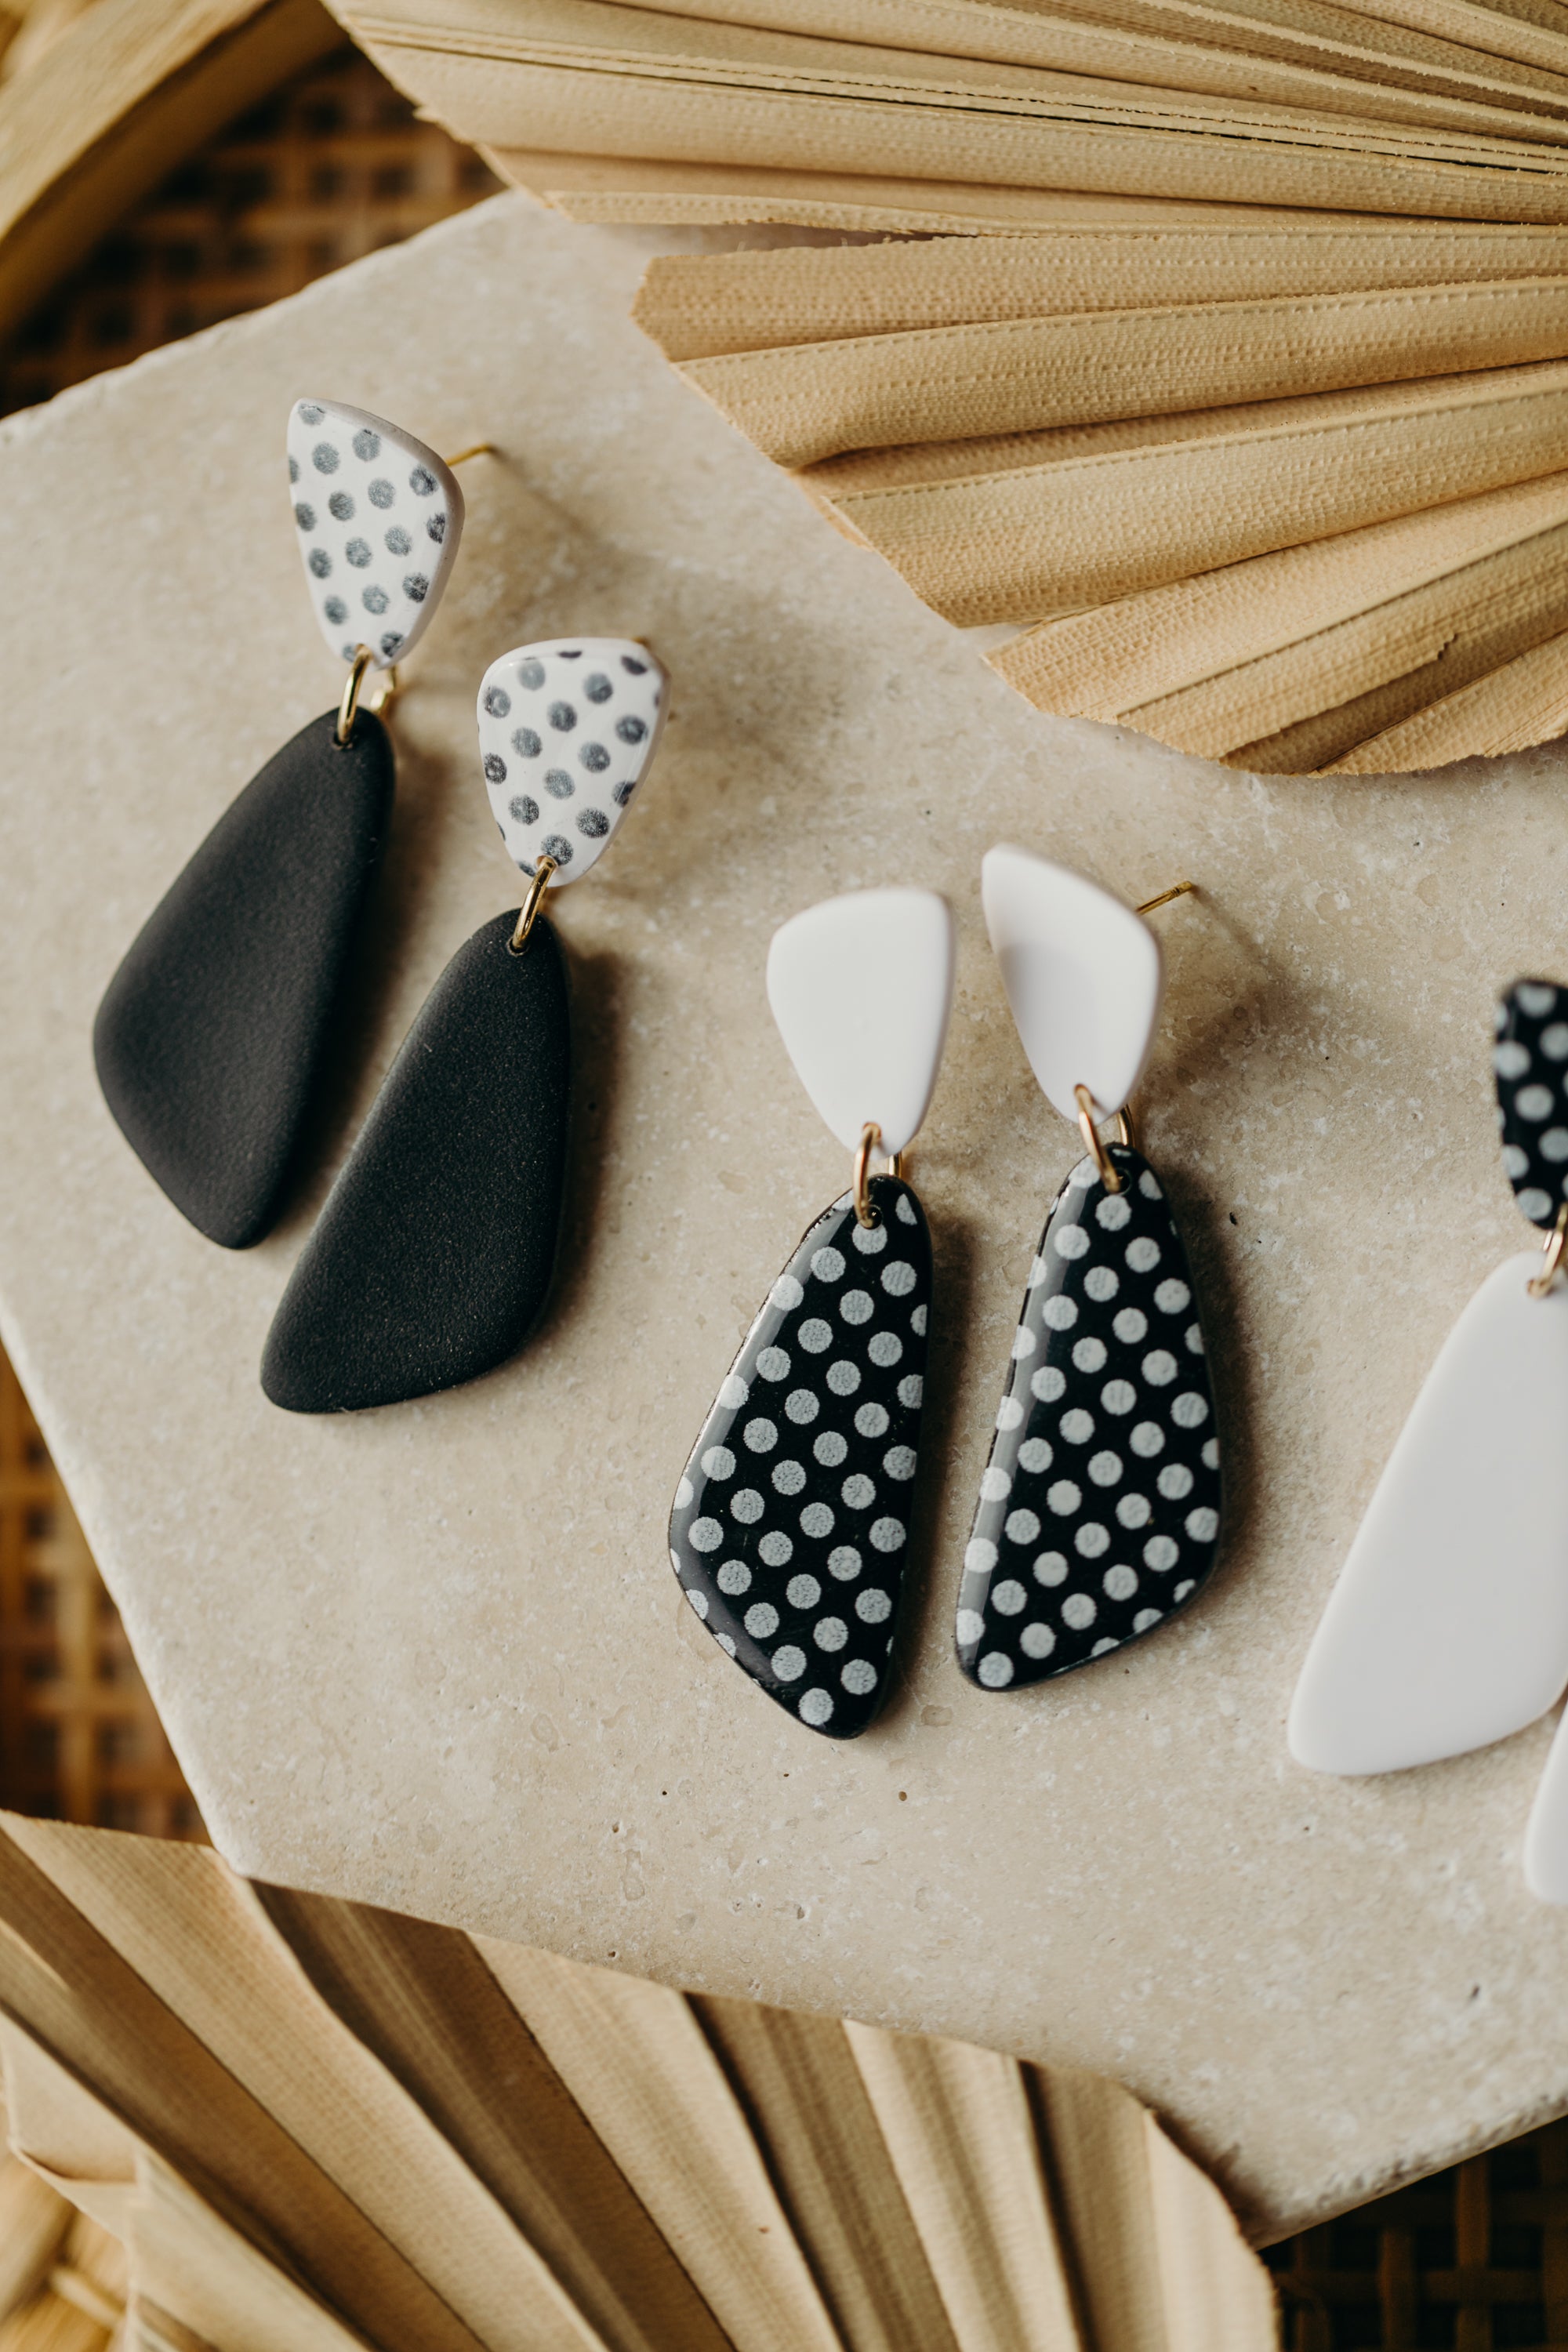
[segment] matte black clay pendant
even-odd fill
[[[105,1099],[127,1139],[168,1198],[205,1236],[228,1248],[247,1248],[267,1235],[281,1209],[360,914],[384,849],[394,793],[395,755],[381,721],[362,709],[347,747],[337,745],[335,709],[312,721],[276,753],[220,818],[142,929],[106,991],[93,1029],[95,1063]]]
[[[1089,1158],[1074,1167],[1052,1207],[1031,1275],[1014,1345],[1013,1364],[966,1555],[957,1622],[958,1661],[966,1676],[989,1690],[1021,1685],[1068,1672],[1152,1630],[1197,1592],[1215,1563],[1222,1509],[1219,1452],[1202,1333],[1184,1252],[1161,1184],[1136,1150],[1111,1144],[1108,1156],[1124,1181],[1121,1192],[1108,1192]]]
[[[916,1193],[898,1178],[879,1175],[868,1181],[876,1224],[861,1227],[847,1193],[815,1222],[774,1285],[721,1391],[678,1488],[670,1526],[671,1560],[690,1602],[722,1648],[784,1709],[826,1737],[850,1738],[868,1727],[884,1696],[906,1553],[921,1426],[931,1281],[930,1234]]]
[[[1538,1227],[1552,1228],[1568,1197],[1568,991],[1550,982],[1529,980],[1516,982],[1498,1004],[1495,1062],[1500,1136],[1505,1164],[1521,1212]]]
[[[569,1001],[565,963],[554,929],[541,916],[521,955],[510,952],[517,909],[486,923],[454,956],[419,1012],[297,1264],[268,1334],[260,1379],[273,1403],[300,1413],[346,1411],[407,1401],[472,1380],[494,1369],[521,1348],[544,1307],[553,1273],[564,1194],[570,1077]]]

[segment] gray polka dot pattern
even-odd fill
[[[323,636],[335,656],[351,662],[359,645],[370,646],[375,667],[385,668],[409,652],[429,623],[449,576],[462,532],[464,505],[456,478],[440,458],[410,434],[366,412],[331,402],[300,401],[289,413],[288,450],[292,512],[311,600]]]
[[[956,1627],[959,1664],[971,1680],[990,1690],[1016,1687],[1068,1672],[1152,1630],[1196,1593],[1213,1568],[1221,1528],[1222,1490],[1212,1395],[1189,1269],[1170,1209],[1153,1172],[1136,1150],[1112,1144],[1109,1155],[1125,1183],[1110,1194],[1088,1158],[1072,1170],[1047,1219],[1014,1341],[1013,1363],[965,1558]]]
[[[917,1195],[899,1179],[874,1177],[869,1186],[877,1223],[861,1228],[847,1194],[814,1223],[770,1293],[701,1431],[677,1492],[670,1525],[671,1560],[690,1604],[726,1653],[792,1716],[831,1738],[852,1738],[868,1727],[884,1696],[910,1527],[920,1439],[931,1282],[930,1237]]]
[[[1521,1213],[1536,1226],[1551,1229],[1568,1193],[1568,989],[1549,982],[1529,979],[1516,982],[1497,1006],[1494,1059],[1498,1097],[1498,1118],[1505,1166]]]
[[[477,706],[480,747],[490,805],[509,854],[522,871],[531,875],[542,851],[557,861],[552,888],[577,879],[608,845],[653,758],[665,714],[668,685],[663,668],[645,646],[633,640],[575,637],[516,648],[490,665],[480,685]]]

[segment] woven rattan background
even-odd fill
[[[1415,2351],[1415,2347],[1451,2347],[1454,2352],[1544,2352],[1568,2346],[1568,2122],[1560,2122],[1279,2246],[1267,2253],[1282,2289],[1286,2352]]]
[[[0,414],[47,397],[86,376],[232,314],[259,306],[479,199],[497,184],[480,161],[425,123],[358,53],[347,49],[300,79],[178,170],[38,311],[0,359]],[[1556,2124],[1269,2252],[1281,2287],[1286,2352],[1568,2352],[1568,2122]],[[19,1811],[176,1837],[201,1836],[200,1822],[14,1373],[0,1357],[0,1802]]]
[[[411,107],[357,51],[345,47],[269,99],[179,169],[37,310],[0,357],[0,415],[41,401],[79,380],[227,317],[265,305],[372,250],[397,241],[495,191],[498,184],[483,163],[435,125],[416,121]]]

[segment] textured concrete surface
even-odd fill
[[[640,251],[510,199],[0,428],[5,709],[0,739],[0,1317],[217,1843],[242,1870],[389,1904],[676,1981],[962,2036],[1115,2074],[1160,2108],[1264,2234],[1303,2222],[1568,2105],[1568,1919],[1526,1896],[1518,1848],[1551,1726],[1454,1764],[1353,1786],[1311,1778],[1288,1761],[1282,1718],[1304,1646],[1383,1458],[1440,1339],[1480,1276],[1521,1238],[1494,1142],[1486,1053],[1493,985],[1523,971],[1568,971],[1568,827],[1556,750],[1392,786],[1249,780],[1111,730],[1038,717],[681,385],[625,320]],[[663,1542],[670,1488],[745,1322],[845,1165],[793,1078],[764,1010],[763,949],[781,919],[832,889],[897,879],[946,889],[960,919],[960,990],[949,1055],[913,1164],[940,1253],[928,1444],[896,1693],[878,1728],[846,1749],[795,1728],[730,1666],[679,1599]],[[1032,1694],[987,1696],[961,1681],[949,1643],[962,1548],[1033,1239],[1076,1139],[1033,1087],[978,916],[978,857],[999,836],[1066,858],[1136,898],[1189,873],[1205,893],[1156,917],[1170,948],[1167,1009],[1140,1109],[1189,1240],[1211,1329],[1232,1483],[1229,1545],[1201,1604],[1136,1650]],[[505,454],[465,468],[471,517],[456,578],[395,718],[402,767],[396,835],[310,1193],[263,1248],[230,1257],[185,1229],[132,1158],[98,1098],[88,1046],[93,1006],[137,923],[241,782],[337,689],[301,595],[280,462],[288,400],[317,390],[392,415],[447,449],[488,435]],[[576,973],[582,1082],[566,1268],[548,1327],[524,1359],[463,1393],[337,1422],[289,1419],[263,1402],[256,1370],[269,1317],[326,1179],[426,990],[468,931],[517,898],[478,774],[471,696],[487,661],[515,642],[579,628],[649,635],[674,673],[674,714],[654,778],[608,858],[560,908]]]

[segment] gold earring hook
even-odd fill
[[[1134,911],[1141,917],[1145,916],[1184,895],[1195,893],[1196,886],[1191,880],[1183,880],[1139,905]]]
[[[457,453],[445,458],[443,462],[449,467],[455,467],[482,454],[497,454],[495,445],[488,441],[482,441],[465,447]]]
[[[1549,1294],[1562,1267],[1565,1251],[1568,1247],[1568,1202],[1564,1202],[1559,1210],[1553,1228],[1543,1244],[1543,1265],[1527,1285],[1527,1293],[1531,1297],[1542,1298]]]

